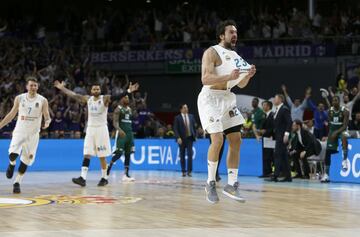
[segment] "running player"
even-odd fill
[[[113,97],[109,95],[101,95],[101,89],[99,84],[93,84],[91,88],[91,96],[85,95],[80,95],[66,88],[64,82],[55,81],[54,86],[67,95],[79,101],[80,103],[87,104],[88,110],[88,117],[86,133],[84,144],[84,155],[80,177],[72,179],[73,183],[77,184],[83,187],[86,186],[87,173],[89,168],[91,155],[99,157],[101,164],[102,177],[97,186],[104,186],[108,184],[107,168],[106,157],[111,155],[110,138],[107,123],[107,117],[108,107],[111,101],[120,97]],[[130,93],[137,90],[139,86],[138,84],[131,85],[131,82],[126,93]]]
[[[223,132],[229,143],[229,148],[227,156],[228,178],[228,183],[223,190],[224,194],[233,199],[244,202],[244,198],[240,195],[239,184],[237,180],[240,155],[240,147],[241,141],[240,126],[244,123],[244,119],[241,114],[236,105],[236,98],[235,94],[231,92],[231,88],[235,86],[243,88],[247,85],[249,81],[256,73],[256,69],[254,65],[250,65],[237,54],[235,50],[237,39],[237,31],[235,22],[231,20],[227,20],[219,23],[216,30],[219,44],[211,47],[205,51],[202,60],[202,79],[203,87],[198,97],[198,109],[203,129],[211,135],[211,142],[208,152],[208,179],[206,185],[206,197],[209,202],[214,203],[218,202],[219,200],[216,190],[216,172],[219,154],[223,141]]]
[[[134,138],[132,128],[132,111],[129,105],[129,96],[127,95],[120,99],[120,104],[115,110],[113,116],[113,126],[115,127],[116,131],[115,143],[116,143],[112,158],[107,170],[107,175],[109,175],[112,167],[119,158],[124,154],[125,156],[124,170],[124,174],[122,180],[125,181],[135,181],[135,179],[129,175],[130,155],[135,152],[134,145]]]
[[[20,154],[20,164],[18,169],[18,173],[13,184],[13,193],[21,193],[20,184],[28,166],[30,166],[34,163],[39,140],[39,134],[43,115],[44,121],[43,129],[46,129],[49,125],[51,121],[50,114],[49,116],[48,102],[46,98],[37,93],[39,86],[37,79],[31,76],[26,79],[27,83],[26,86],[27,92],[19,95],[15,97],[14,104],[11,110],[0,123],[0,130],[15,118],[16,114],[18,114],[16,125],[14,129],[9,149],[9,159],[10,163],[6,172],[6,177],[10,180],[13,176],[17,158]]]
[[[349,113],[348,109],[344,106],[340,106],[340,99],[337,95],[332,98],[332,106],[328,112],[329,122],[329,132],[327,141],[327,145],[325,159],[325,172],[321,180],[322,183],[326,183],[330,182],[329,177],[329,172],[331,161],[331,155],[338,152],[338,146],[339,138],[341,138],[343,154],[343,158],[342,165],[343,169],[347,169],[348,144],[347,137],[345,131],[347,128],[349,120]]]

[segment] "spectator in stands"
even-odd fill
[[[311,94],[311,88],[308,88],[305,93],[305,98],[301,104],[301,99],[295,99],[294,104],[290,97],[287,91],[287,89],[285,85],[282,85],[282,90],[285,96],[286,101],[289,106],[291,110],[291,117],[293,121],[297,119],[301,121],[303,121],[303,116],[305,108],[306,110],[307,105],[307,101]]]
[[[166,127],[165,139],[166,138],[173,138],[175,137],[175,133],[173,129],[171,124],[168,124]]]
[[[313,111],[314,117],[314,134],[316,138],[321,140],[324,136],[325,138],[327,134],[326,126],[327,128],[328,114],[326,110],[325,111],[325,106],[322,102],[318,103],[318,106],[315,106],[314,102],[310,99],[308,99],[308,107]]]
[[[355,115],[355,119],[350,122],[349,126],[349,130],[353,130],[360,131],[360,112],[357,112]]]
[[[60,110],[55,113],[55,119],[52,120],[50,127],[50,132],[51,137],[58,138],[64,138],[65,130],[66,123]]]

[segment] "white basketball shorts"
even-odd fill
[[[37,149],[39,141],[39,133],[32,134],[28,134],[23,132],[13,132],[13,134],[8,152],[10,153],[8,154],[15,153],[20,155],[20,160],[25,164],[29,166],[30,166],[34,163]]]
[[[86,132],[86,134],[84,142],[84,152],[83,150],[84,155],[87,155],[101,157],[106,157],[111,155],[111,151],[110,138],[108,128],[105,124],[105,126],[93,127],[87,127]]]
[[[228,90],[214,90],[207,87],[203,87],[198,97],[198,109],[201,122],[203,129],[209,134],[222,132],[227,129],[243,124],[245,121],[236,104],[236,95]]]

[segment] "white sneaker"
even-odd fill
[[[322,177],[321,182],[322,183],[329,183],[330,182],[328,174],[325,173]]]
[[[342,170],[346,172],[349,168],[349,163],[347,159],[345,160],[343,160],[342,163]]]
[[[135,178],[128,176],[124,174],[122,178],[122,181],[125,182],[134,182],[135,180]]]

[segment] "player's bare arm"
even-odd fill
[[[65,87],[65,83],[64,81],[60,82],[56,80],[54,83],[54,86],[61,91],[66,95],[71,97],[83,104],[86,104],[89,98],[89,96],[85,95],[81,95],[74,92],[70,90]]]
[[[49,111],[48,101],[49,100],[45,99],[42,109],[42,111],[44,119],[44,124],[43,129],[44,129],[48,128],[51,122],[50,112]]]
[[[14,101],[14,104],[11,110],[10,111],[4,118],[0,123],[0,129],[1,129],[13,120],[18,112],[19,106],[19,97],[17,96]]]
[[[118,131],[121,138],[125,137],[126,135],[124,131],[120,128],[119,123],[119,119],[120,109],[121,108],[117,107],[114,112],[113,115],[113,124],[114,128]]]
[[[256,69],[255,65],[251,65],[251,67],[249,71],[247,76],[243,77],[245,78],[243,79],[239,82],[237,86],[241,88],[242,88],[246,87],[250,80],[255,74],[256,73]]]
[[[109,105],[111,101],[112,100],[116,100],[121,98],[125,95],[121,94],[120,96],[116,96],[106,95],[104,97],[104,102],[105,106],[109,106]],[[138,90],[139,89],[139,85],[138,83],[132,84],[132,82],[130,82],[129,86],[126,92],[123,93],[125,94],[129,93],[129,94],[134,92]]]
[[[204,53],[202,60],[202,76],[201,78],[203,85],[220,85],[227,82],[231,80],[235,80],[239,77],[240,73],[240,69],[234,69],[229,75],[225,75],[221,76],[215,74],[215,66],[217,61],[219,61],[217,53],[212,48],[208,48]]]

